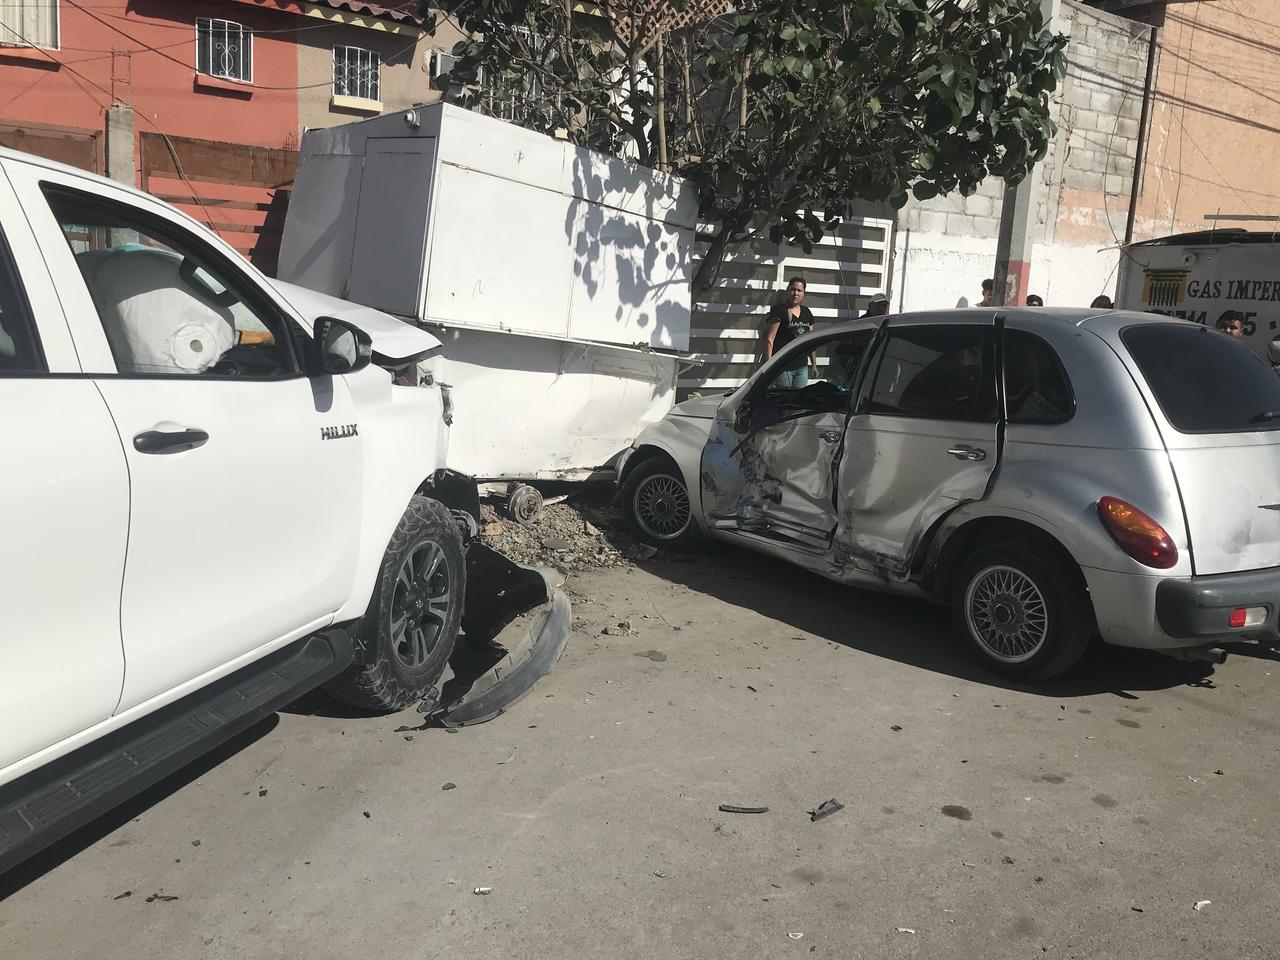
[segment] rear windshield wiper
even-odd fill
[[[1280,411],[1265,411],[1250,417],[1248,422],[1253,423],[1259,423],[1268,422],[1275,419],[1280,419]]]

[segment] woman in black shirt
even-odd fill
[[[771,308],[765,327],[763,357],[766,361],[792,341],[813,329],[814,319],[811,311],[803,305],[806,289],[806,280],[798,276],[790,279],[785,294],[784,302]],[[806,355],[799,355],[793,364],[784,369],[775,381],[774,386],[792,389],[800,389],[808,384],[808,367]]]

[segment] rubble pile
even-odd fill
[[[566,571],[627,566],[638,560],[651,558],[655,552],[651,547],[636,542],[626,532],[620,515],[613,507],[576,500],[545,505],[535,521],[526,526],[502,516],[488,504],[481,507],[481,535],[486,545],[521,564],[556,567]]]

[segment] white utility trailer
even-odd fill
[[[280,279],[380,309],[427,326],[445,343],[444,355],[427,362],[432,377],[448,387],[458,413],[448,466],[481,482],[483,492],[516,492],[515,513],[536,511],[541,502],[522,482],[541,480],[584,480],[605,471],[644,426],[663,417],[674,402],[677,372],[689,347],[691,258],[698,205],[694,188],[679,179],[443,103],[305,133],[279,260]]]
[[[1236,313],[1244,325],[1244,342],[1260,356],[1267,357],[1269,343],[1280,334],[1280,238],[1273,232],[1251,231],[1235,228],[1174,235],[1132,244],[1124,248],[1121,258],[1116,303],[1116,308],[1172,315],[1214,327],[1225,314]]]

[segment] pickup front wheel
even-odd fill
[[[417,496],[410,501],[385,553],[374,595],[361,625],[356,664],[330,682],[327,688],[334,697],[353,706],[376,711],[396,711],[421,698],[439,679],[451,653],[459,629],[465,594],[465,564],[462,540],[450,512],[433,499]]]

